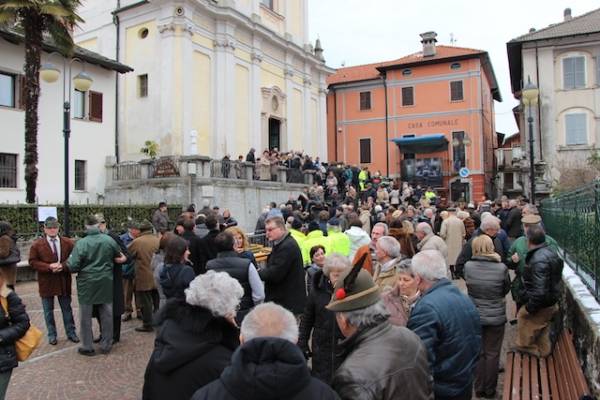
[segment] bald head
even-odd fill
[[[299,331],[295,318],[291,312],[280,306],[270,302],[259,305],[254,308],[244,319],[241,326],[240,341],[243,343],[256,338],[263,337],[275,337],[287,340],[295,344],[298,340]]]

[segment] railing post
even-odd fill
[[[280,182],[285,184],[287,181],[287,167],[283,166],[279,166],[277,169],[278,174],[277,175],[277,180]]]

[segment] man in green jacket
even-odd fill
[[[97,305],[100,316],[102,339],[100,345],[102,354],[110,352],[112,346],[113,330],[112,304],[113,298],[113,263],[122,263],[126,261],[126,257],[122,254],[118,245],[110,236],[102,234],[99,229],[99,221],[93,216],[88,216],[85,223],[86,233],[85,237],[77,241],[73,250],[67,261],[69,269],[72,273],[77,273],[77,287],[80,315],[80,329],[82,345],[78,350],[80,355],[92,356],[96,354],[92,344],[92,314],[94,305]]]
[[[507,267],[515,271],[515,277],[511,284],[511,294],[517,306],[517,312],[523,304],[521,300],[524,289],[521,277],[525,267],[525,260],[528,250],[528,246],[527,231],[529,227],[540,224],[542,220],[540,215],[530,214],[522,217],[521,221],[523,225],[524,236],[517,238],[512,244],[509,250],[507,257],[508,262]],[[558,253],[559,247],[557,243],[553,238],[546,234],[545,237],[545,242],[554,250]]]

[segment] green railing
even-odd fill
[[[544,224],[549,235],[556,239],[564,251],[566,257],[574,262],[576,271],[598,300],[600,299],[600,180],[596,181],[578,189],[542,201],[541,212]]]
[[[70,219],[71,235],[78,236],[84,231],[84,222],[87,215],[98,213],[103,213],[109,227],[113,230],[120,231],[125,229],[125,225],[129,218],[138,221],[145,219],[150,221],[153,213],[157,206],[153,205],[90,205],[70,205]],[[42,224],[38,222],[38,205],[17,204],[19,205],[0,205],[0,220],[4,220],[10,222],[16,232],[18,237],[24,239],[29,239],[41,235],[42,231]],[[170,205],[168,210],[170,219],[173,223],[183,210],[180,205]],[[63,205],[56,205],[58,221],[62,223],[63,213]]]

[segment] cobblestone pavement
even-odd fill
[[[13,372],[6,400],[36,400],[40,399],[53,400],[128,400],[141,399],[144,371],[153,347],[154,333],[138,333],[133,329],[142,323],[135,319],[122,324],[122,333],[120,343],[115,344],[110,354],[91,357],[80,356],[77,352],[78,345],[67,341],[62,324],[62,318],[58,304],[55,304],[55,317],[58,333],[58,345],[54,346],[49,345],[45,336],[42,344],[32,355],[30,359],[20,364]],[[16,290],[25,303],[32,322],[45,333],[45,326],[40,298],[38,295],[36,282],[18,283]],[[515,327],[507,324],[501,360],[503,366],[506,351],[514,341]],[[73,294],[73,306],[77,329],[79,330],[77,296]],[[507,295],[508,303],[507,311],[510,320],[514,315],[514,304]],[[500,373],[497,398],[501,398],[503,379],[504,375]],[[454,281],[465,292],[464,281]],[[99,333],[95,325],[95,336]],[[76,293],[75,283],[72,291]]]
[[[121,341],[114,345],[110,354],[91,357],[80,356],[77,352],[78,344],[67,341],[62,322],[62,316],[59,305],[55,303],[55,317],[58,333],[58,345],[54,346],[48,345],[45,335],[41,346],[34,352],[29,360],[21,363],[18,368],[14,369],[7,395],[7,400],[35,400],[39,399],[58,400],[94,400],[98,399],[109,400],[132,400],[141,398],[144,370],[153,347],[154,333],[138,333],[133,329],[142,323],[135,319],[122,324]],[[37,290],[37,282],[18,283],[16,290],[26,305],[28,313],[34,325],[46,332],[41,302]],[[73,306],[78,334],[79,322],[77,296],[73,295]],[[99,333],[95,325],[95,336]]]

